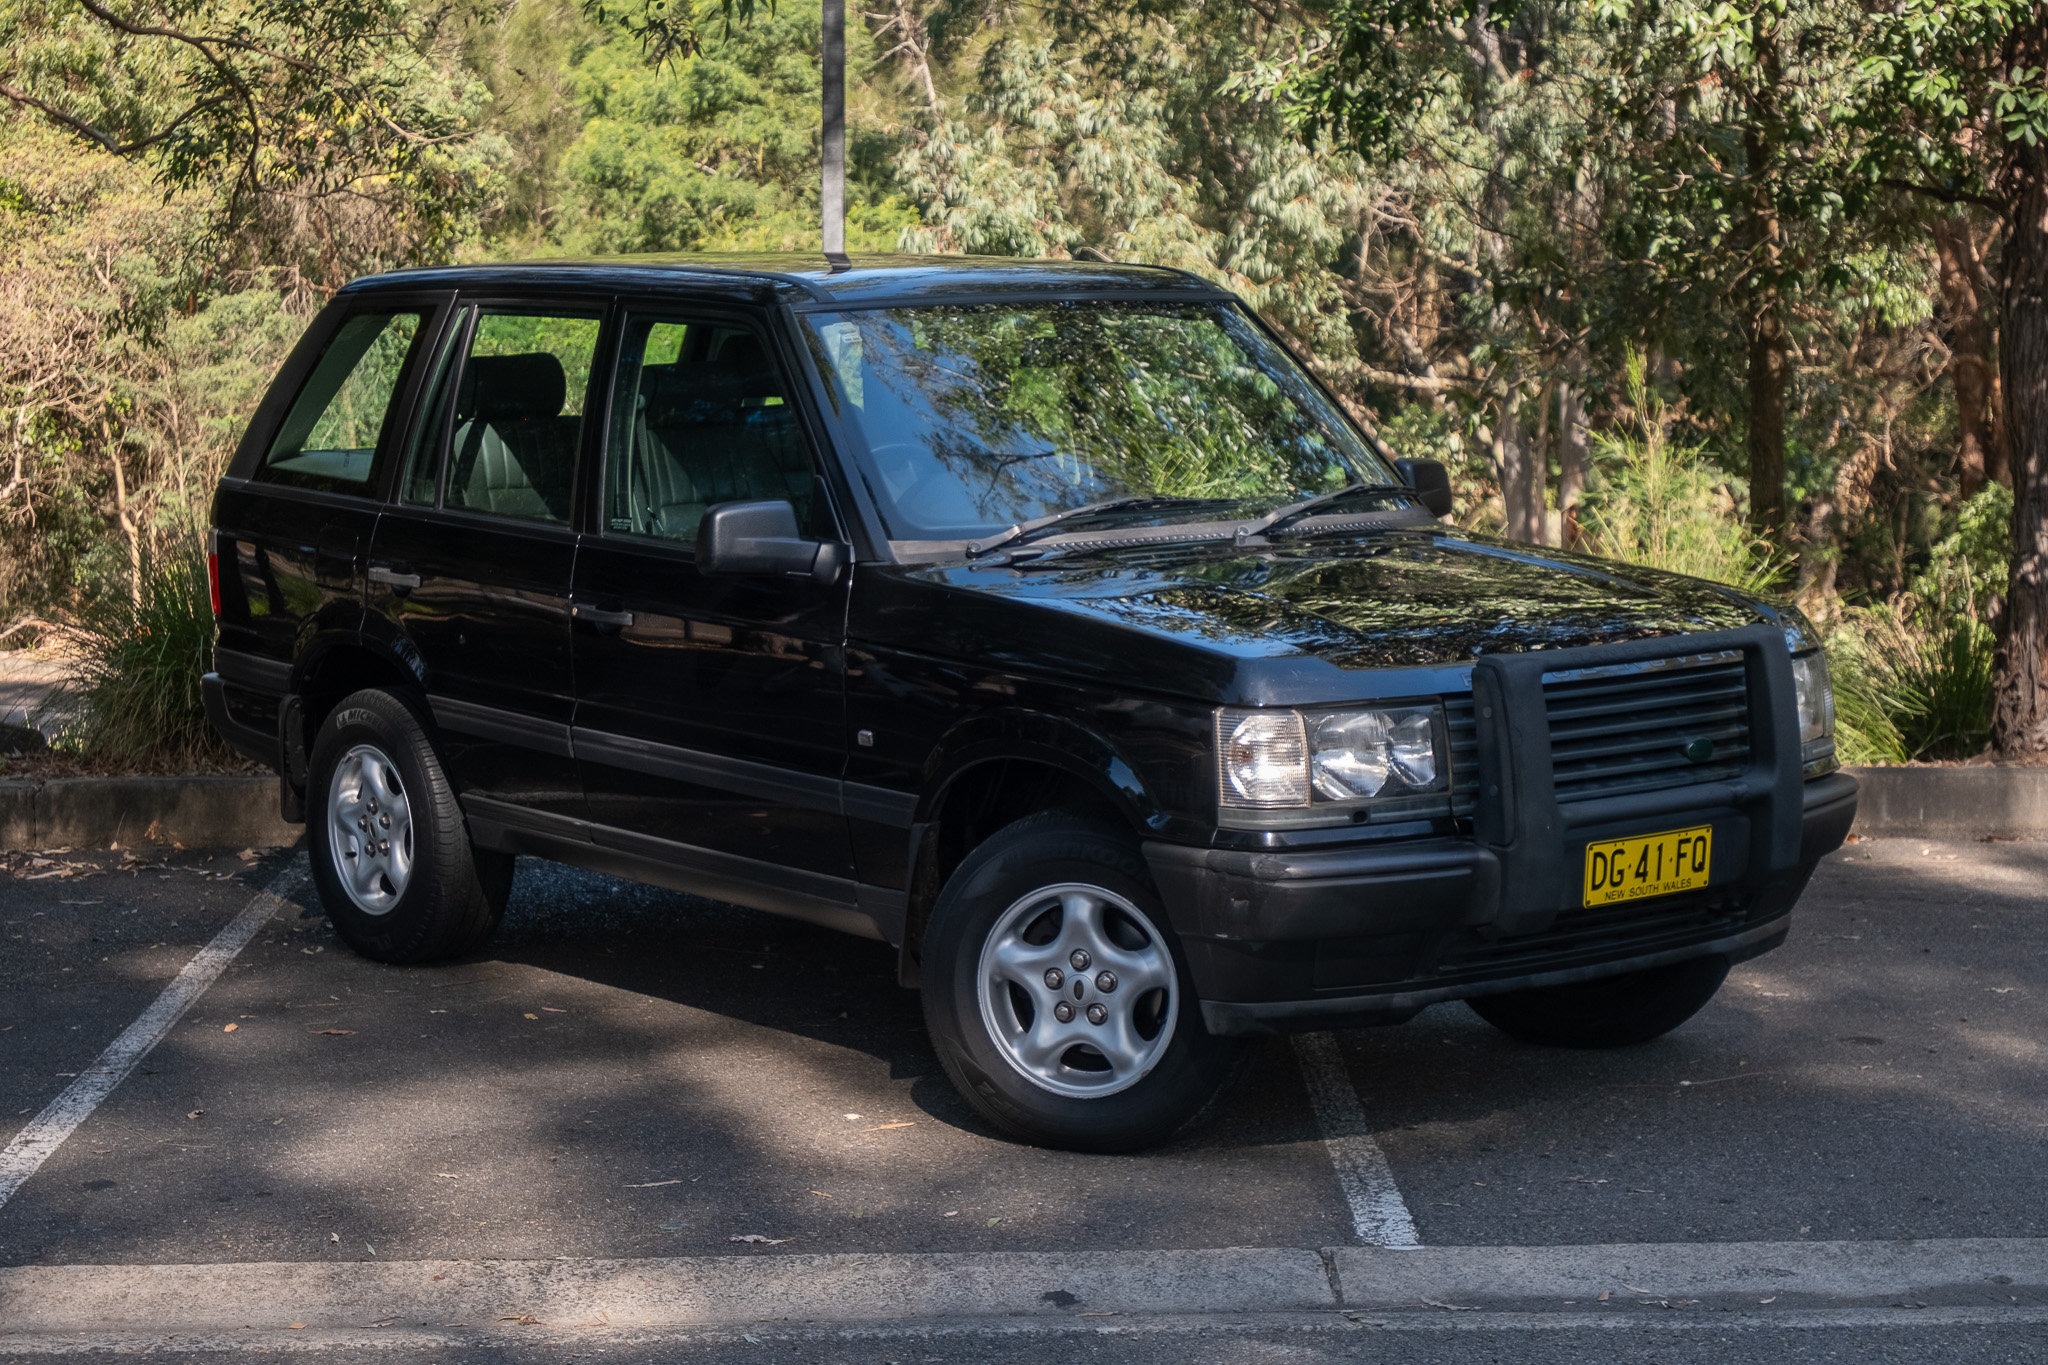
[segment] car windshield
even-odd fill
[[[1223,303],[1068,302],[966,306],[935,305],[806,315],[812,342],[841,418],[858,432],[862,473],[894,540],[963,540],[1071,509],[1120,498],[1185,499],[1197,515],[1204,501],[1263,509],[1358,482],[1391,483],[1394,477],[1358,432],[1290,357],[1242,309]],[[1114,511],[1121,516],[1189,515],[1158,502]]]

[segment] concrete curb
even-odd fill
[[[7,1334],[330,1331],[364,1327],[497,1329],[503,1324],[661,1331],[763,1322],[859,1325],[994,1319],[1323,1312],[1335,1310],[1589,1305],[1616,1300],[1768,1300],[1792,1306],[1888,1305],[1903,1298],[1999,1309],[2038,1308],[2048,1281],[2048,1240],[1970,1239],[1920,1242],[1669,1244],[1599,1246],[1173,1250],[1087,1253],[769,1254],[633,1260],[459,1261],[28,1267],[0,1270],[0,1323]]]
[[[1873,837],[1901,836],[1937,839],[2019,838],[2048,836],[2048,768],[1972,767],[1857,767],[1846,769],[1857,778],[1861,788],[1854,832]]]
[[[1879,1305],[1900,1298],[1941,1297],[1975,1303],[2009,1303],[2023,1295],[2031,1302],[2048,1283],[2048,1242],[2041,1239],[1951,1239],[1903,1242],[1727,1243],[1389,1249],[1346,1247],[1331,1251],[1346,1307],[1407,1308],[1426,1298],[1457,1303],[1555,1304],[1568,1299],[1584,1305],[1604,1292],[1631,1300],[1771,1296],[1788,1306]]]
[[[296,843],[304,827],[285,823],[278,815],[278,780],[272,776],[193,776],[53,779],[38,783],[0,781],[0,852],[67,847],[81,849],[179,844],[188,847],[272,847]]]
[[[1008,1253],[773,1255],[615,1260],[390,1262],[31,1267],[0,1271],[0,1319],[9,1334],[43,1334],[82,1330],[209,1331],[246,1327],[275,1330],[298,1322],[311,1329],[360,1326],[380,1319],[407,1326],[458,1323],[478,1327],[529,1316],[546,1325],[665,1329],[774,1319],[852,1323],[1090,1312],[1152,1314],[1327,1309],[1335,1306],[1328,1271],[1317,1251],[1294,1249],[1230,1249],[1111,1253]]]
[[[294,844],[304,827],[286,823],[277,814],[277,779],[268,775],[55,779],[39,783],[0,781],[0,851],[175,844],[191,847],[272,847]],[[2048,837],[2048,768],[1979,767],[1849,768],[1862,786],[1854,832],[1865,836],[1952,839]]]

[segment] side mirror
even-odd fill
[[[846,564],[846,547],[835,541],[822,542],[801,537],[793,505],[786,501],[728,502],[707,508],[700,523],[695,549],[698,572],[710,576],[774,575],[805,575],[826,586],[837,581]]]
[[[1449,515],[1452,511],[1452,492],[1447,470],[1441,462],[1430,459],[1396,459],[1395,465],[1402,482],[1415,491],[1429,512],[1438,517]]]

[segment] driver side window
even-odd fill
[[[625,331],[615,385],[606,481],[606,531],[648,537],[685,545],[694,544],[705,509],[726,502],[780,500],[792,503],[800,526],[811,526],[823,507],[816,493],[815,470],[780,371],[762,339],[752,329],[729,320],[642,316],[631,319]]]

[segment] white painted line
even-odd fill
[[[1375,1142],[1333,1036],[1327,1033],[1296,1035],[1292,1041],[1335,1174],[1351,1212],[1356,1237],[1363,1245],[1395,1249],[1412,1249],[1420,1246],[1417,1230],[1383,1153]]]
[[[296,892],[297,871],[286,874],[276,890],[263,890],[205,947],[200,950],[157,999],[97,1059],[18,1133],[0,1154],[0,1208],[4,1205],[170,1030],[274,913],[284,905],[283,895]]]

